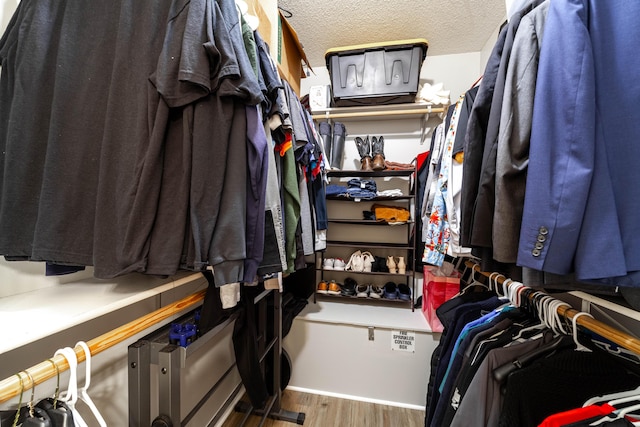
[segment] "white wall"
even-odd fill
[[[19,0],[3,0],[1,4],[0,11],[0,33],[3,33],[16,8],[19,3]]]
[[[428,332],[415,332],[415,352],[400,352],[391,349],[392,330],[387,328],[374,328],[374,340],[369,340],[369,332],[367,327],[344,324],[335,324],[296,319],[284,342],[293,362],[290,386],[296,389],[314,393],[422,410],[425,405],[431,355],[438,343],[440,335]]]

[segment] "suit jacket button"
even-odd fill
[[[538,249],[534,249],[532,252],[532,255],[535,257],[539,257],[541,253],[542,252]]]
[[[546,227],[542,226],[539,229],[539,233],[542,235],[547,235],[548,233],[548,229]]]
[[[535,248],[538,250],[542,250],[544,248],[544,244],[540,242],[538,242],[535,244]]]
[[[541,234],[539,234],[537,238],[537,241],[540,242],[545,242],[546,240],[546,236]]]

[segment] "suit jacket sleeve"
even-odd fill
[[[559,274],[569,273],[573,268],[573,260],[576,250],[594,167],[595,142],[594,66],[586,23],[587,9],[581,0],[568,2],[551,2],[541,49],[540,59],[534,106],[528,175],[518,254],[518,264],[524,266]]]

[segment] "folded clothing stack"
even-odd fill
[[[369,200],[373,199],[377,197],[377,186],[375,180],[370,180],[357,178],[353,178],[348,181],[347,186],[347,191],[350,197],[356,199],[364,199]]]

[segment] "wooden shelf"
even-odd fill
[[[12,350],[113,312],[149,298],[191,284],[206,289],[206,281],[201,273],[181,272],[173,276],[165,279],[134,273],[116,278],[111,281],[89,278],[81,281],[62,284],[6,297],[0,299],[0,322],[6,326],[16,322],[16,313],[20,313],[20,327],[13,330],[11,334],[7,334],[0,344],[0,353]]]
[[[346,270],[326,269],[322,268],[317,270],[322,270],[325,272],[335,272],[349,274],[363,275],[386,276],[395,276],[408,277],[412,277],[414,273],[412,270],[406,270],[405,273],[400,273],[378,272],[370,272]]]
[[[327,246],[342,247],[354,247],[379,248],[400,249],[407,250],[415,249],[406,243],[391,243],[369,242],[341,241],[327,240]]]
[[[312,112],[312,116],[313,120],[336,119],[374,120],[383,117],[387,120],[392,119],[403,119],[423,116],[427,116],[431,114],[441,114],[446,112],[448,106],[435,106],[425,103],[410,103],[406,104],[393,104],[366,106],[342,107],[329,108],[325,110],[317,110]]]
[[[387,201],[406,201],[414,199],[412,196],[399,196],[381,197],[377,197],[370,199],[362,199],[343,196],[327,196],[326,198],[327,200],[348,201],[359,203],[364,202]]]
[[[391,227],[403,225],[408,225],[413,224],[413,221],[408,221],[396,223],[389,223],[385,221],[366,220],[344,219],[328,219],[327,222],[337,223],[357,225],[376,226],[391,226]]]
[[[408,305],[412,304],[412,300],[391,299],[385,298],[359,297],[355,296],[335,295],[330,294],[316,293],[317,297],[332,299],[350,300],[357,301],[361,301],[369,303],[386,303],[395,304]]]
[[[414,173],[415,169],[409,170],[393,170],[373,171],[351,170],[331,170],[326,173],[329,178],[334,177],[396,177],[409,176]]]

